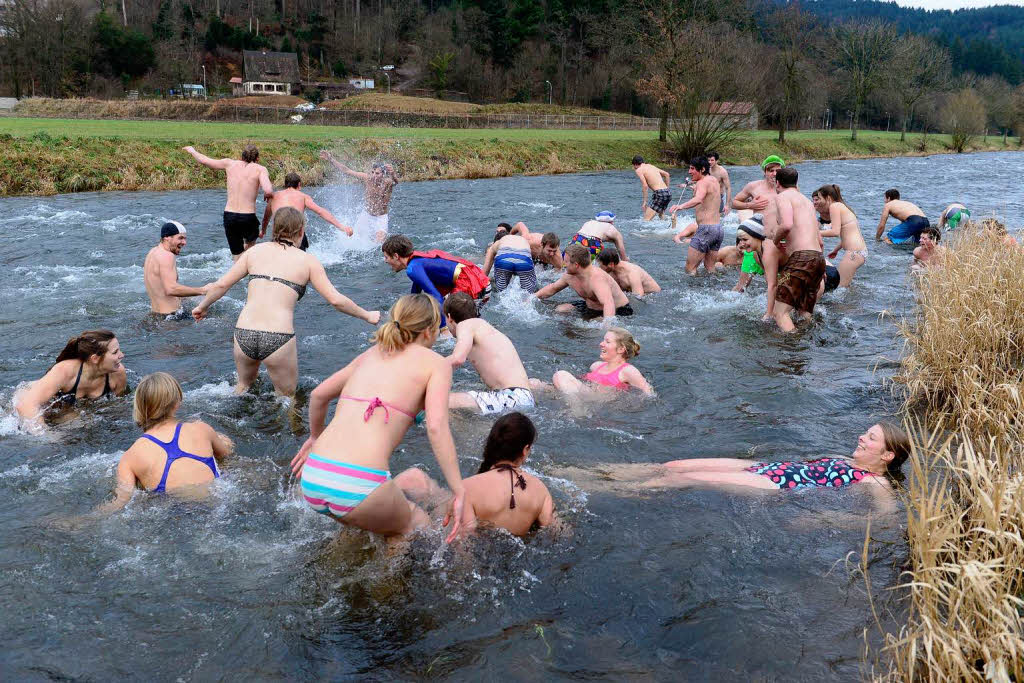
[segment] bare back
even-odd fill
[[[619,308],[630,302],[616,281],[606,272],[595,266],[589,266],[575,275],[567,273],[563,275],[569,285],[587,304],[589,308],[602,311],[603,307],[594,290],[595,283],[599,283],[608,287],[612,294],[614,307]]]
[[[180,298],[168,294],[163,282],[164,271],[168,269],[174,273],[173,280],[177,282],[176,261],[175,255],[168,251],[158,244],[149,251],[144,261],[144,285],[151,302],[151,312],[168,315],[176,312],[182,304]]]
[[[604,241],[609,240],[613,241],[620,234],[613,224],[595,220],[589,220],[584,223],[578,231],[579,234],[598,238]]]
[[[294,332],[294,309],[299,297],[295,290],[280,282],[259,278],[250,278],[247,287],[248,294],[246,303],[239,315],[237,326],[243,328],[288,333]],[[287,280],[299,286],[309,284],[311,260],[315,262],[315,257],[297,248],[274,242],[264,242],[253,247],[243,254],[247,261],[249,275],[264,275]]]
[[[635,169],[635,172],[650,189],[654,191],[668,188],[658,168],[651,164],[647,163],[643,163]]]
[[[364,199],[367,212],[371,215],[378,216],[387,214],[393,190],[397,183],[395,179],[387,175],[375,176],[371,175],[366,181]]]
[[[460,339],[465,333],[473,336],[473,345],[468,358],[486,385],[492,389],[502,389],[516,387],[529,387],[529,379],[518,353],[510,339],[485,320],[478,318],[466,319],[457,325],[457,332]]]
[[[821,241],[819,234],[817,215],[812,202],[801,194],[796,188],[788,188],[778,194],[776,206],[781,216],[792,215],[792,226],[786,238],[787,246],[787,252],[791,254],[800,251],[808,250],[822,252]]]
[[[302,213],[305,211],[309,197],[307,194],[294,188],[286,188],[286,189],[274,192],[271,202],[271,209],[272,213],[276,213],[279,209],[287,207],[293,208]]]
[[[889,200],[885,205],[889,212],[890,216],[900,221],[905,221],[912,216],[925,216],[924,212],[916,205],[908,201],[902,200]]]
[[[472,509],[473,522],[477,524],[482,522],[505,529],[517,536],[525,536],[536,523],[544,527],[552,521],[553,503],[550,493],[542,481],[533,475],[518,469],[526,484],[526,489],[519,488],[517,475],[506,470],[491,470],[462,480],[466,490],[466,507]],[[515,495],[515,508],[510,508],[511,495]],[[511,485],[514,480],[517,484],[513,492]]]
[[[167,459],[167,454],[164,448],[141,436],[132,446],[127,454],[134,459],[133,468],[140,483],[148,490],[153,490],[159,485]],[[168,473],[165,487],[169,489],[212,482],[215,477],[210,467],[203,463],[187,457],[181,457],[173,462]],[[187,453],[201,457],[212,457],[215,453],[211,438],[217,438],[209,426],[201,422],[181,423],[181,430],[178,441],[178,447]],[[165,422],[145,432],[165,443],[172,442],[177,423]]]
[[[225,211],[240,213],[255,213],[255,204],[261,183],[261,177],[267,174],[266,168],[257,163],[249,163],[238,160],[231,160],[226,168],[227,182],[227,200]]]
[[[500,239],[494,244],[496,252],[509,250],[514,251],[529,251],[533,253],[532,245],[527,239],[519,235],[514,235],[510,234]],[[539,251],[542,237],[538,234],[537,244]]]

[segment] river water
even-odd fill
[[[850,453],[864,428],[895,410],[886,381],[901,350],[894,321],[911,310],[907,251],[869,243],[870,257],[851,290],[827,295],[810,329],[787,339],[762,322],[763,285],[743,295],[730,292],[737,273],[688,280],[667,222],[619,221],[631,255],[665,287],[624,321],[643,347],[635,363],[659,392],[655,401],[626,397],[582,415],[549,398],[531,414],[541,432],[529,467],[547,482],[568,530],[519,540],[494,531],[448,549],[437,531],[420,534],[406,554],[393,554],[367,534],[344,530],[300,504],[286,465],[305,436],[263,380],[253,395],[232,396],[231,330],[245,294],[240,286],[228,293],[203,323],[147,321],[141,264],[164,219],[178,219],[189,227],[189,242],[178,263],[181,282],[198,285],[214,279],[231,265],[220,222],[222,191],[115,193],[0,200],[0,403],[0,622],[5,639],[0,668],[8,680],[145,676],[158,681],[231,679],[402,679],[432,677],[481,680],[589,679],[850,680],[860,677],[863,641],[880,642],[868,597],[891,628],[900,611],[893,588],[906,553],[900,513],[873,520],[869,592],[856,572],[870,500],[858,490],[751,496],[715,491],[671,491],[629,496],[587,491],[552,474],[560,467],[704,457],[796,458]],[[139,494],[125,511],[96,522],[68,524],[110,495],[119,454],[137,438],[129,397],[99,402],[79,419],[34,436],[20,431],[10,409],[16,389],[45,372],[68,337],[98,326],[117,331],[131,383],[156,370],[173,372],[186,390],[182,416],[204,419],[233,438],[238,448],[207,500],[189,502]],[[498,221],[521,221],[568,238],[584,219],[605,208],[633,217],[639,206],[639,185],[630,171],[561,176],[400,184],[392,206],[392,227],[420,244],[479,259]],[[800,163],[803,192],[837,182],[871,236],[887,189],[895,185],[934,219],[947,202],[966,201],[976,216],[994,213],[1020,226],[1022,156],[1005,153],[902,159]],[[581,373],[597,356],[601,325],[555,318],[549,306],[506,296],[490,305],[484,315],[513,339],[531,376],[548,379],[558,367]],[[385,309],[410,286],[403,274],[393,274],[369,241],[348,239],[316,218],[310,240],[336,286],[365,307]],[[301,396],[365,348],[370,328],[333,310],[314,293],[297,307]],[[463,474],[474,473],[491,418],[455,414],[452,421]],[[423,428],[413,428],[390,464],[393,473],[417,464],[439,477]],[[352,186],[327,186],[313,190],[317,201],[353,221],[360,201]],[[465,367],[455,373],[455,388],[474,388],[480,380]],[[732,168],[734,188],[759,176],[757,168]],[[726,243],[731,243],[737,220],[728,218]]]

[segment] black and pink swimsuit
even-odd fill
[[[767,477],[781,489],[790,489],[824,487],[838,488],[852,484],[870,476],[879,476],[871,472],[853,467],[847,459],[820,458],[815,460],[803,462],[792,461],[761,463],[748,467],[746,471]]]

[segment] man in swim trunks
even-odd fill
[[[285,177],[285,189],[274,193],[272,200],[267,202],[260,233],[258,238],[263,238],[272,215],[279,209],[283,207],[292,207],[304,215],[307,209],[314,212],[326,221],[351,237],[353,233],[352,228],[342,224],[328,211],[315,203],[311,196],[301,191],[301,177],[295,173],[288,173]],[[305,250],[309,247],[308,236],[304,233],[300,249]]]
[[[610,274],[624,292],[629,291],[635,296],[640,297],[650,293],[660,292],[661,288],[651,275],[638,265],[620,260],[617,250],[613,247],[606,247],[598,257],[598,263],[601,269]]]
[[[509,338],[479,316],[476,304],[470,296],[462,292],[453,292],[445,301],[443,312],[449,330],[456,339],[455,347],[448,359],[454,369],[469,360],[473,365],[490,391],[453,392],[449,396],[449,408],[454,409],[473,409],[484,415],[535,407],[535,403],[528,376],[517,352]]]
[[[530,245],[532,257],[535,264],[542,264],[559,269],[563,269],[563,262],[559,248],[560,240],[555,233],[549,232],[542,235],[538,232],[531,232],[523,222],[517,222],[509,232],[514,235],[520,235],[525,238]]]
[[[958,203],[953,203],[946,207],[941,214],[938,226],[938,230],[946,229],[951,230],[955,229],[965,222],[969,221],[971,216],[970,211],[964,204]]]
[[[569,245],[566,251],[566,272],[555,282],[537,291],[536,298],[545,299],[570,286],[582,299],[570,304],[559,304],[555,310],[559,313],[579,312],[585,320],[603,316],[605,319],[617,316],[628,316],[634,314],[628,299],[614,279],[607,273],[599,268],[592,266],[589,251],[580,244]]]
[[[876,241],[881,240],[886,223],[890,216],[901,222],[889,231],[884,241],[890,244],[902,244],[910,241],[919,242],[920,234],[929,227],[929,223],[923,211],[916,205],[908,201],[900,199],[900,192],[896,189],[890,189],[884,192],[885,202],[876,233]]]
[[[386,238],[381,248],[387,264],[396,272],[404,270],[412,283],[411,293],[427,293],[438,302],[439,308],[443,311],[444,297],[455,291],[462,291],[483,304],[489,299],[491,289],[490,280],[479,266],[471,262],[436,249],[425,252],[415,251],[411,239],[400,234]],[[446,326],[442,315],[441,328]]]
[[[721,199],[720,213],[723,217],[731,213],[731,184],[729,174],[725,168],[719,164],[720,154],[713,150],[707,153],[707,157],[709,164],[709,173],[718,180],[721,190]]]
[[[180,298],[206,295],[208,284],[201,287],[192,287],[179,284],[176,266],[176,258],[187,242],[185,226],[176,221],[171,221],[162,225],[160,242],[149,251],[144,261],[144,282],[147,293],[151,301],[151,311],[161,316],[190,318],[191,314],[184,310]]]
[[[508,224],[501,224],[492,243],[486,253],[483,269],[484,273],[489,275],[492,267],[494,268],[494,290],[500,292],[507,288],[512,279],[517,277],[521,289],[534,294],[538,287],[530,245],[523,236],[510,234]]]
[[[357,220],[355,228],[361,234],[372,235],[376,241],[383,242],[389,231],[389,205],[394,188],[399,182],[391,164],[383,163],[374,163],[370,173],[357,172],[335,159],[328,151],[324,150],[320,156],[345,174],[364,183],[364,200],[365,206]]]
[[[672,207],[668,210],[674,215],[680,209],[695,208],[698,227],[690,241],[687,252],[686,271],[688,275],[695,275],[702,261],[707,274],[714,273],[718,251],[722,244],[723,236],[720,213],[721,191],[718,180],[710,174],[709,161],[704,157],[696,157],[691,160],[689,167],[690,178],[694,181],[694,197],[686,202]]]
[[[772,278],[765,264],[768,287],[769,310],[782,332],[789,333],[796,329],[789,313],[795,309],[806,319],[811,316],[825,273],[825,262],[814,204],[797,189],[798,173],[794,168],[783,168],[776,174],[779,190],[774,202],[763,214],[765,231],[777,247],[785,240],[785,260],[779,267],[777,277]]]
[[[615,214],[610,211],[601,211],[591,220],[587,221],[569,241],[569,245],[578,244],[585,247],[590,251],[592,261],[599,255],[606,241],[610,241],[614,243],[620,254],[621,260],[627,260],[623,239],[621,234],[614,225]],[[566,253],[563,250],[563,261]]]
[[[786,166],[783,159],[777,155],[770,155],[762,161],[761,166],[764,175],[763,179],[750,182],[732,199],[732,208],[739,210],[740,221],[745,220],[753,215],[762,213],[769,205],[774,203],[777,188],[776,177],[777,171]]]
[[[273,188],[267,169],[258,163],[259,151],[254,145],[248,145],[242,150],[241,161],[227,158],[213,159],[198,152],[191,146],[182,148],[200,163],[212,169],[225,171],[227,183],[227,200],[223,216],[223,222],[228,244],[233,260],[237,260],[242,253],[256,242],[260,235],[260,222],[256,215],[255,203],[259,191],[263,189],[265,201],[270,202],[273,196]]]
[[[671,200],[671,193],[669,189],[670,179],[670,174],[651,164],[645,162],[642,156],[637,155],[632,158],[632,166],[642,185],[642,204],[643,220],[648,221],[653,219],[656,214],[661,219]],[[647,199],[648,189],[652,190],[649,203]],[[620,249],[622,258],[625,259],[625,252]]]

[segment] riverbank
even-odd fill
[[[237,156],[244,141],[256,143],[276,185],[282,185],[286,172],[300,173],[308,186],[318,184],[328,177],[328,168],[317,156],[326,147],[359,167],[379,158],[391,161],[405,180],[465,179],[629,169],[629,160],[635,153],[670,164],[655,134],[646,131],[392,128],[160,121],[63,120],[4,117],[0,119],[0,196],[41,195],[84,191],[205,189],[223,187],[223,175],[198,166],[179,148],[192,143],[211,156]],[[900,143],[898,134],[863,130],[855,143],[846,131],[800,131],[787,134],[787,144],[779,147],[773,131],[752,131],[722,151],[725,164],[754,165],[770,153],[779,153],[792,163],[804,160],[928,155],[949,152],[948,136],[930,135],[922,147],[919,135],[909,136],[907,143]],[[979,143],[972,151],[1018,150],[1016,138],[1004,147],[1000,138],[988,138],[988,144]]]

